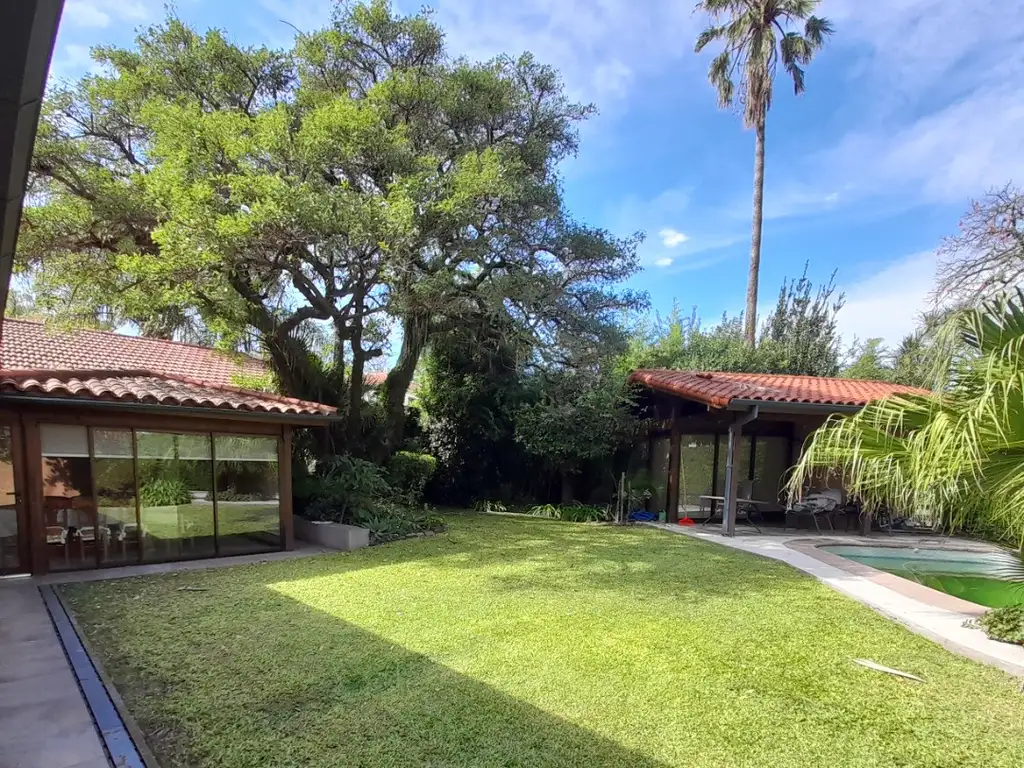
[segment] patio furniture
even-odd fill
[[[760,533],[762,532],[753,517],[761,518],[759,506],[771,503],[748,498],[752,495],[752,481],[746,480],[739,483],[737,487],[736,521],[745,520]],[[700,510],[698,514],[704,514],[705,501],[709,508],[707,516],[701,525],[705,526],[717,516],[722,517],[722,513],[716,514],[716,503],[721,503],[720,508],[724,510],[725,496],[699,495]]]
[[[810,518],[813,522],[816,530],[820,533],[821,529],[819,519],[824,518],[828,524],[830,530],[835,531],[832,516],[842,501],[842,492],[831,489],[822,492],[808,495],[803,501],[792,504],[786,509],[786,528],[790,527],[791,515],[794,520],[794,528],[798,527],[799,518]]]

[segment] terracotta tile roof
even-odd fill
[[[302,415],[333,415],[337,409],[326,405],[179,376],[171,376],[147,370],[21,371],[0,371],[0,393],[13,393],[55,397],[206,408],[258,413],[272,413]]]
[[[80,330],[56,332],[37,321],[4,319],[3,323],[0,368],[7,370],[144,370],[175,377],[190,377],[216,385],[232,385],[234,374],[263,375],[268,371],[264,362],[248,355],[232,355],[205,347],[144,337],[135,337],[104,331]]]
[[[726,408],[733,399],[783,403],[863,406],[872,401],[896,394],[926,394],[925,390],[907,386],[878,381],[802,376],[717,372],[699,372],[658,369],[636,370],[630,377],[630,381],[663,392],[706,404],[715,408]]]

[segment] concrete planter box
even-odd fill
[[[308,542],[329,548],[347,551],[369,546],[369,530],[362,528],[345,524],[331,522],[311,521],[296,515],[294,519],[294,530],[296,538]]]

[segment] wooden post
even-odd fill
[[[29,534],[31,538],[32,572],[35,576],[47,573],[49,569],[46,529],[45,502],[43,492],[42,461],[40,436],[38,422],[34,419],[22,417],[21,421],[23,430],[25,467],[23,473],[27,486],[24,490],[24,498],[28,506],[28,516],[30,521]]]
[[[757,419],[760,410],[755,406],[745,414],[738,416],[728,429],[728,439],[723,518],[722,524],[723,534],[729,536],[735,536],[735,529],[739,475],[738,469],[739,465],[742,432],[743,426]]]
[[[673,402],[671,414],[672,423],[671,428],[668,475],[666,510],[666,521],[670,523],[677,523],[679,506],[681,447],[681,423],[679,419],[679,407],[677,402]]]
[[[723,518],[722,525],[723,534],[727,536],[735,536],[736,504],[739,477],[738,468],[740,457],[740,452],[742,425],[738,422],[729,425],[725,481]]]

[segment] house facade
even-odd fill
[[[4,320],[0,356],[0,574],[52,572],[274,551],[293,547],[290,443],[294,427],[324,425],[337,417],[334,407],[238,388],[234,379],[266,373],[258,359],[185,344],[95,331],[54,332],[36,321]]]
[[[661,496],[653,502],[666,512],[666,519],[674,523],[684,516],[699,520],[721,515],[723,532],[731,536],[735,530],[737,500],[757,507],[764,517],[783,519],[786,502],[784,487],[790,469],[799,459],[805,440],[832,415],[855,413],[872,401],[899,394],[922,393],[920,389],[886,382],[818,377],[651,369],[634,371],[630,380],[647,391],[644,400],[652,425],[648,438],[649,469]],[[840,478],[821,476],[812,490],[841,489]]]

